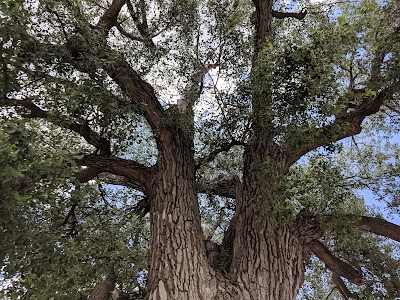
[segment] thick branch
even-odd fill
[[[83,35],[84,39],[80,38],[78,42],[73,42],[65,46],[76,60],[74,65],[81,71],[92,75],[97,69],[92,67],[94,61],[98,62],[97,68],[103,68],[108,74],[140,109],[154,131],[159,132],[162,127],[162,121],[164,118],[164,111],[158,100],[153,87],[139,76],[121,54],[114,51],[108,46],[106,40],[109,30],[114,26],[118,25],[117,18],[120,11],[126,0],[113,0],[113,2],[100,19],[96,27],[87,26],[85,30],[80,30],[78,37]],[[90,63],[85,64],[80,61],[86,57],[90,58]],[[99,36],[99,29],[101,29],[101,33]],[[94,45],[97,48],[93,49]]]
[[[150,190],[150,184],[152,173],[151,169],[143,165],[133,161],[119,158],[115,157],[103,156],[92,155],[88,155],[81,158],[76,158],[75,160],[78,165],[87,166],[90,168],[94,168],[103,172],[107,172],[115,175],[122,176],[128,179],[132,179],[135,183],[136,182],[141,186],[143,190]]]
[[[299,12],[301,13],[289,12],[281,12],[273,10],[272,11],[272,16],[279,19],[287,18],[292,17],[297,19],[300,20],[304,19],[307,13],[307,11],[306,10]]]
[[[253,0],[254,5],[256,9],[255,14],[255,27],[256,31],[255,42],[255,58],[258,53],[266,43],[271,33],[272,6],[273,1],[269,0]]]
[[[109,265],[109,269],[106,278],[95,286],[88,299],[91,300],[106,300],[110,299],[111,293],[114,289],[116,280],[116,276],[114,270],[114,264],[112,261]]]
[[[362,217],[356,224],[357,227],[362,230],[371,232],[378,235],[384,236],[396,241],[400,242],[400,226],[397,225],[387,221],[383,219],[371,217]]]
[[[113,0],[112,4],[111,4],[102,16],[99,21],[98,26],[102,28],[105,32],[108,32],[111,28],[117,24],[117,18],[121,9],[125,3],[125,0]]]
[[[163,127],[163,122],[165,115],[164,110],[159,102],[152,86],[141,78],[131,67],[127,61],[118,55],[111,54],[111,58],[108,58],[108,62],[103,66],[109,75],[130,98],[133,102],[137,104],[142,111],[146,119],[155,132],[159,132]],[[115,57],[119,57],[118,59],[114,59]]]
[[[362,278],[362,274],[360,270],[358,270],[349,264],[343,261],[336,257],[332,254],[330,252],[322,243],[318,241],[313,241],[315,242],[309,244],[310,248],[315,255],[326,264],[327,268],[338,275],[347,278],[351,282],[358,285],[361,284]]]

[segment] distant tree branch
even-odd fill
[[[306,9],[298,13],[292,12],[281,12],[273,10],[272,11],[272,16],[279,19],[289,18],[290,17],[295,18],[299,20],[300,20],[304,19],[307,13]]]
[[[232,147],[237,146],[243,146],[246,144],[245,143],[240,141],[234,140],[233,140],[228,143],[226,143],[222,145],[218,148],[212,151],[207,155],[203,157],[197,159],[196,168],[197,169],[206,164],[214,160],[219,153],[229,151]]]
[[[212,182],[199,182],[197,185],[197,192],[200,193],[206,193],[218,195],[224,197],[236,199],[236,193],[237,185],[240,183],[240,179],[236,176],[225,176]]]
[[[308,245],[313,253],[322,261],[325,263],[326,267],[336,274],[340,276],[344,277],[354,284],[360,285],[362,280],[362,275],[361,271],[355,268],[349,264],[341,260],[333,255],[322,243],[318,241],[314,241]]]

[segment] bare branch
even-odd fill
[[[281,12],[273,10],[272,11],[272,16],[279,19],[289,18],[290,17],[295,18],[299,20],[300,20],[304,19],[307,13],[307,11],[306,10],[299,12],[301,13],[289,12]]]
[[[349,264],[341,260],[333,255],[322,243],[318,241],[314,241],[308,245],[313,253],[321,260],[325,263],[328,269],[340,276],[344,277],[354,284],[360,285],[362,280],[362,275],[361,271],[355,268]]]

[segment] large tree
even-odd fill
[[[400,11],[398,1],[343,1],[337,2],[250,0],[221,1],[203,0],[64,0],[7,0],[0,3],[1,93],[1,170],[0,211],[2,215],[0,255],[7,284],[3,289],[9,297],[67,299],[75,298],[109,299],[116,285],[136,299],[296,299],[307,274],[315,284],[312,289],[302,288],[301,297],[339,295],[352,299],[370,293],[374,299],[393,299],[399,295],[399,265],[396,259],[396,245],[381,236],[400,242],[400,227],[382,219],[366,207],[356,190],[369,187],[387,201],[394,210],[397,206],[398,147],[372,148],[357,144],[355,138],[369,118],[367,143],[387,127],[398,126],[399,107]],[[352,138],[357,150],[355,155],[340,140]],[[99,276],[107,269],[107,275],[102,282]]]

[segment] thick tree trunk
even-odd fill
[[[303,247],[300,241],[291,231],[289,225],[282,225],[273,217],[272,213],[268,215],[261,215],[254,205],[243,205],[247,201],[242,201],[239,208],[241,212],[236,221],[236,237],[234,247],[234,258],[231,269],[232,276],[242,292],[246,296],[242,299],[259,299],[272,300],[281,299],[290,300],[295,299],[299,289],[303,282],[305,269],[303,259]]]
[[[151,212],[151,241],[150,260],[148,285],[149,289],[149,299],[155,300],[176,299],[188,300],[205,299],[223,299],[221,295],[225,294],[229,296],[232,292],[223,287],[224,278],[210,267],[206,255],[205,247],[200,222],[200,216],[195,185],[195,168],[192,138],[186,136],[179,129],[172,131],[161,132],[160,139],[159,172],[154,180],[155,192],[152,199]]]
[[[160,139],[159,170],[154,180],[155,193],[152,198],[151,213],[151,247],[148,285],[149,289],[148,298],[152,300],[181,299],[195,300],[200,299],[252,299],[256,300],[267,299],[294,299],[303,280],[304,269],[302,244],[291,232],[289,226],[280,225],[272,213],[267,215],[256,213],[257,209],[255,198],[262,197],[271,202],[273,198],[270,187],[262,182],[265,178],[265,174],[254,172],[244,180],[244,189],[238,188],[237,210],[235,223],[236,235],[234,246],[234,256],[230,273],[223,275],[212,267],[207,259],[205,245],[200,223],[200,217],[195,186],[195,169],[192,140],[179,130],[161,132]]]
[[[233,259],[231,267],[231,276],[244,295],[244,299],[259,299],[272,300],[281,299],[290,300],[295,299],[299,289],[303,282],[305,269],[303,252],[303,245],[292,225],[283,222],[277,219],[276,204],[279,199],[278,193],[281,177],[283,163],[274,152],[272,147],[263,144],[259,141],[247,150],[245,154],[242,193],[238,193],[236,201],[235,230],[235,239],[233,249]]]

